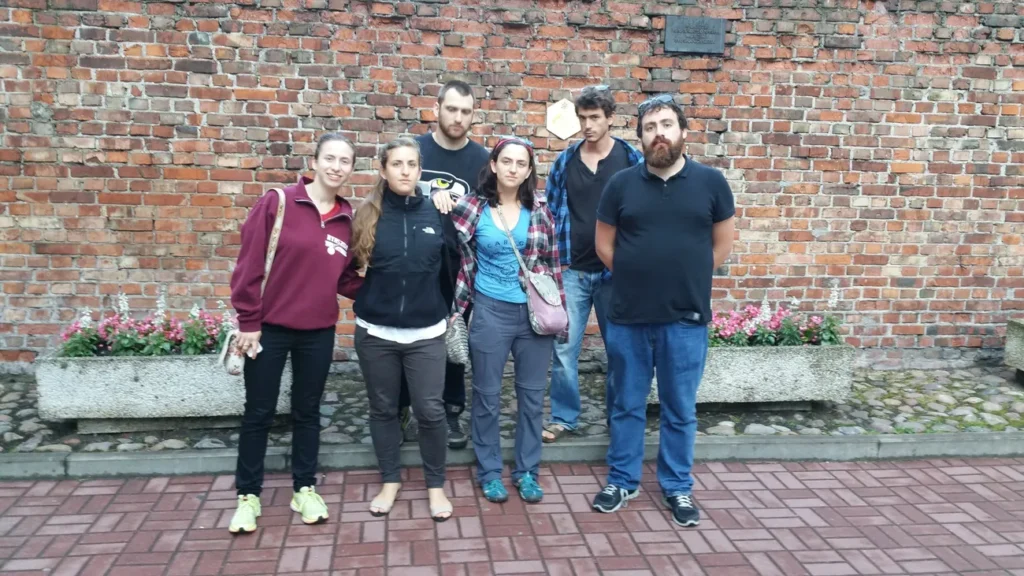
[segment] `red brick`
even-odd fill
[[[264,185],[290,182],[306,167],[313,138],[337,123],[355,137],[365,158],[382,141],[407,132],[423,133],[433,118],[434,93],[443,76],[464,74],[477,84],[482,120],[474,129],[475,138],[487,143],[512,122],[539,147],[541,176],[567,142],[545,137],[545,108],[562,90],[570,100],[590,81],[639,82],[618,94],[617,133],[633,141],[634,106],[650,92],[675,91],[692,119],[688,147],[694,158],[730,170],[737,199],[739,236],[726,276],[716,280],[715,307],[732,308],[761,301],[765,289],[782,287],[814,309],[823,309],[828,292],[816,289],[830,279],[872,287],[892,279],[885,245],[909,248],[936,287],[967,287],[977,309],[964,310],[954,292],[878,291],[840,303],[845,332],[870,358],[896,362],[904,350],[997,344],[1004,328],[991,312],[1024,309],[1024,301],[1005,290],[1024,279],[1020,267],[1002,267],[988,254],[969,264],[992,282],[963,285],[958,269],[935,260],[951,243],[984,246],[1020,244],[1005,224],[1024,222],[1014,209],[995,209],[990,201],[1020,201],[1024,159],[1011,136],[987,137],[998,144],[970,151],[970,159],[957,158],[938,142],[959,142],[991,127],[1013,131],[1022,109],[1018,101],[992,101],[993,80],[1010,82],[1011,97],[1024,91],[1024,82],[1003,73],[1014,66],[1014,18],[984,7],[976,14],[841,10],[833,28],[814,27],[823,15],[808,7],[742,9],[702,6],[694,13],[730,19],[725,58],[665,54],[660,37],[666,18],[648,13],[642,0],[578,3],[569,11],[555,5],[483,7],[467,0],[431,4],[374,2],[355,12],[306,7],[309,18],[294,19],[294,10],[260,11],[241,4],[199,3],[176,15],[174,4],[116,0],[16,0],[0,34],[21,45],[0,57],[5,93],[13,99],[6,116],[6,149],[0,151],[0,217],[39,217],[60,205],[66,231],[92,229],[85,242],[35,238],[30,227],[6,227],[0,255],[120,256],[125,238],[98,232],[125,231],[141,253],[176,249],[150,268],[158,273],[179,270],[185,254],[194,270],[228,270],[237,251],[237,228]],[[4,336],[33,342],[24,349],[0,350],[2,361],[30,358],[56,345],[57,335],[36,335],[32,313],[46,312],[38,322],[47,325],[70,309],[57,300],[7,298],[3,308],[28,319],[5,328]],[[110,109],[86,101],[111,82],[122,82],[139,103],[161,102],[149,109]],[[900,328],[899,315],[918,302],[931,311],[958,311],[957,326],[981,338],[928,332],[949,323],[936,314]],[[918,223],[943,220],[952,212],[964,217],[959,236],[936,244]],[[896,63],[894,29],[931,29],[941,23],[956,42],[930,38],[907,41]],[[124,51],[60,54],[46,43],[51,39],[118,44]],[[227,278],[189,283],[178,302],[228,294]],[[372,169],[352,176],[352,196],[363,197],[376,178]],[[103,258],[78,258],[73,267],[83,275],[105,274]],[[42,113],[52,113],[53,135],[36,134],[31,123]],[[565,528],[553,515],[574,509],[567,505],[537,525],[553,534]],[[151,19],[175,15],[175,31],[153,31]],[[194,212],[133,213],[134,207],[202,208]],[[575,529],[588,534],[607,533],[611,528],[581,519]],[[340,322],[338,345],[350,349],[351,319]],[[778,265],[778,255],[806,257],[813,266]],[[39,280],[44,293],[66,290],[67,280]],[[810,61],[811,72],[779,67],[794,57]],[[26,270],[20,260],[4,259],[0,274]],[[841,230],[865,236],[851,245],[836,241]],[[906,89],[919,78],[930,79],[928,89]],[[850,59],[873,70],[848,73]],[[978,38],[976,28],[988,22],[993,35]],[[707,143],[721,147],[725,153],[705,156]],[[80,223],[92,217],[104,221],[96,230]],[[601,346],[595,325],[586,346]],[[487,535],[516,535],[500,525]],[[753,243],[745,235],[750,231],[768,235]],[[193,81],[196,73],[210,78],[207,86]],[[835,134],[833,123],[849,128],[849,134]],[[906,206],[914,198],[926,201],[922,208]],[[826,234],[810,221],[829,223]],[[301,50],[305,62],[287,60]],[[940,70],[936,61],[955,63]]]

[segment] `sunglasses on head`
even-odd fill
[[[605,84],[598,85],[593,85],[584,87],[581,92],[583,94],[599,92],[606,92],[610,90],[610,86]]]
[[[671,94],[663,94],[647,99],[638,106],[638,116],[642,116],[653,106],[657,104],[674,104],[674,100]]]

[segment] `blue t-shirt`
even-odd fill
[[[527,297],[519,282],[520,265],[511,247],[507,234],[501,224],[494,222],[498,218],[496,209],[487,207],[481,216],[475,231],[475,237],[477,245],[477,270],[474,282],[476,290],[491,298],[510,303],[523,304],[527,302]],[[512,233],[521,255],[525,251],[529,225],[530,213],[525,208],[521,208],[519,219]]]

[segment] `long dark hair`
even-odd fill
[[[490,154],[489,160],[485,165],[480,174],[477,194],[483,198],[490,207],[498,206],[497,174],[490,167],[491,162],[497,162],[501,152],[509,145],[516,145],[524,147],[529,152],[529,164],[530,174],[520,186],[517,195],[520,204],[528,210],[532,210],[536,201],[537,177],[534,152],[531,144],[524,140],[512,137],[501,140],[493,149]]]

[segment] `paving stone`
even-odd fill
[[[976,426],[998,431],[1019,420],[1024,410],[1024,394],[1015,382],[1013,371],[1004,367],[988,366],[966,370],[854,371],[853,394],[847,403],[814,403],[809,410],[762,410],[758,406],[698,405],[698,432],[711,436],[752,434],[775,435],[794,433],[812,435],[807,428],[828,434],[860,428],[869,433],[892,433],[881,421],[888,421],[900,434],[937,432],[936,426]],[[73,422],[41,422],[35,413],[36,394],[31,377],[21,377],[0,392],[9,400],[7,408],[0,410],[0,449],[32,451],[41,443],[70,445],[73,451],[84,451],[88,446],[108,442],[115,447],[120,443],[139,443],[155,448],[168,440],[180,440],[189,449],[237,446],[238,428],[153,431],[133,434],[78,435]],[[363,383],[342,375],[332,375],[327,382],[321,413],[321,434],[330,434],[328,444],[368,444],[368,404]],[[607,436],[603,378],[602,374],[583,374],[580,381],[581,399],[580,434],[585,437]],[[514,439],[516,411],[514,388],[510,379],[502,386],[500,432],[503,439]],[[270,434],[271,445],[291,445],[291,423],[286,418],[276,423]],[[647,434],[654,435],[660,428],[659,406],[653,405],[648,409]],[[896,426],[909,420],[925,423],[923,431],[911,423],[897,430]],[[981,419],[979,411],[1005,419]],[[471,416],[468,412],[462,416],[463,425],[468,427]],[[42,435],[37,443],[27,439],[38,433]],[[721,426],[724,421],[734,425],[730,430]],[[470,407],[472,390],[467,386]],[[991,410],[998,403],[1000,410]]]

